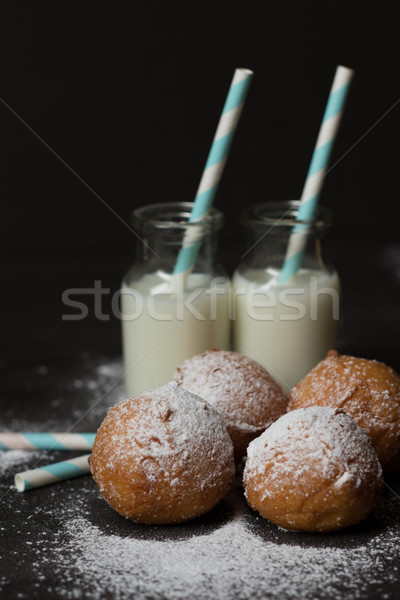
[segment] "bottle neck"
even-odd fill
[[[178,231],[176,229],[159,231],[155,230],[143,232],[143,237],[138,239],[136,251],[136,262],[142,263],[150,272],[161,271],[168,273],[173,273],[179,254],[184,245],[190,244],[192,230],[186,230],[183,228]],[[198,249],[193,267],[191,272],[206,273],[211,273],[214,269],[216,264],[218,243],[217,231],[205,231],[202,233],[199,232],[198,240],[194,242]]]
[[[243,221],[246,231],[246,245],[241,269],[251,268],[256,269],[265,269],[270,268],[280,271],[285,261],[290,240],[295,233],[300,234],[304,237],[305,244],[301,264],[301,269],[324,269],[321,241],[326,230],[330,223],[330,213],[323,208],[319,208],[313,221],[306,222],[296,220],[299,202],[285,202],[258,204],[245,212]]]
[[[193,208],[193,203],[183,203],[175,202],[147,206],[135,210],[132,217],[132,225],[137,235],[136,263],[144,273],[161,271],[167,274],[173,274],[180,253],[183,248],[195,248],[196,251],[192,253],[193,261],[189,268],[189,272],[198,273],[212,274],[216,271],[217,239],[218,231],[222,225],[222,213],[213,207],[203,218],[192,222],[190,220]]]

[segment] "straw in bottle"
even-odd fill
[[[228,154],[244,104],[253,73],[251,70],[240,68],[235,70],[231,84],[208,157],[195,198],[192,212],[188,223],[194,223],[205,218],[212,205],[221,178]],[[203,234],[203,228],[189,228],[184,237],[183,244],[177,259],[174,270],[174,274],[183,277],[193,269],[201,242]]]
[[[298,213],[296,219],[300,221],[311,221],[314,217],[316,208],[323,185],[333,146],[338,131],[350,85],[354,74],[354,70],[338,65],[335,75],[315,147],[302,194]],[[295,226],[289,240],[285,261],[279,276],[279,282],[284,283],[297,272],[300,267],[307,238],[306,225],[300,225]]]

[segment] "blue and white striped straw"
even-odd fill
[[[300,221],[313,221],[318,201],[322,188],[331,153],[341,120],[345,103],[354,72],[354,70],[338,65],[325,111],[314,151],[302,194],[298,213],[296,219]],[[297,225],[290,236],[285,260],[279,276],[279,282],[284,283],[297,272],[301,265],[302,258],[307,239],[306,225]]]
[[[37,449],[50,450],[60,450],[64,451],[75,450],[91,450],[96,433],[50,433],[30,432],[12,433],[4,432],[0,434],[0,450],[16,449],[29,450]]]
[[[205,218],[211,207],[220,181],[234,135],[238,123],[253,74],[251,70],[240,68],[235,70],[233,78],[208,157],[200,182],[194,202],[193,209],[188,223],[194,223]],[[185,275],[192,270],[200,247],[204,228],[200,227],[190,227],[185,235],[182,247],[178,255],[174,270],[174,275]]]
[[[89,474],[90,470],[88,460],[90,453],[67,461],[59,462],[35,469],[30,470],[16,474],[14,479],[17,490],[20,492],[26,491],[65,480]]]

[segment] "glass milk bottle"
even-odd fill
[[[336,271],[323,262],[321,250],[321,239],[330,222],[330,212],[319,206],[314,222],[301,222],[307,239],[300,269],[284,283],[279,282],[280,270],[284,262],[289,239],[295,225],[299,223],[296,219],[299,201],[262,203],[251,207],[243,214],[243,224],[247,231],[247,243],[242,261],[233,276],[233,312],[234,350],[260,362],[281,385],[286,393],[316,365],[336,343],[339,314],[339,302],[340,284]]]
[[[216,262],[217,232],[222,225],[222,214],[214,207],[203,220],[190,223],[189,219],[193,203],[162,203],[143,207],[133,211],[132,226],[138,237],[136,260],[123,279],[121,291],[121,313],[126,392],[130,396],[167,383],[180,362],[187,358],[212,348],[229,349],[230,338],[229,299],[230,282],[225,272]],[[184,278],[173,274],[178,254],[184,241],[196,238],[201,240],[193,268]]]

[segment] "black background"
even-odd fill
[[[135,237],[126,225],[133,207],[171,200],[193,200],[235,67],[253,68],[255,74],[215,203],[225,213],[225,226],[220,234],[220,259],[231,273],[245,248],[238,215],[245,206],[260,201],[295,198],[300,195],[336,67],[339,63],[357,70],[320,201],[332,209],[335,223],[326,239],[325,256],[337,267],[343,283],[341,350],[398,365],[400,275],[398,149],[400,122],[400,53],[396,2],[251,2],[221,0],[213,2],[136,2],[116,3],[82,2],[3,2],[0,9],[0,187],[2,214],[0,219],[1,285],[0,327],[3,339],[0,367],[22,362],[69,360],[81,351],[116,356],[121,354],[120,323],[111,314],[110,301],[135,254]],[[86,321],[63,321],[62,292],[68,288],[91,288],[98,279],[110,293],[104,296],[104,310],[110,320],[98,321],[91,305]]]
[[[231,272],[241,257],[243,238],[238,222],[242,208],[258,201],[299,197],[337,64],[353,67],[356,73],[321,200],[333,210],[335,221],[326,241],[326,254],[339,271],[343,287],[339,351],[384,361],[400,372],[400,276],[399,203],[400,57],[397,2],[276,1],[152,2],[5,2],[0,3],[0,430],[39,431],[53,423],[52,431],[96,429],[108,407],[124,397],[122,377],[99,378],[99,367],[121,365],[120,322],[115,318],[96,320],[89,295],[89,315],[84,321],[64,321],[63,290],[92,287],[96,279],[109,291],[103,310],[120,284],[123,273],[133,261],[135,238],[125,224],[134,207],[155,202],[193,200],[235,67],[253,68],[255,74],[215,203],[224,212],[226,224],[221,233],[220,257]],[[75,511],[114,535],[144,535],[111,515],[88,477],[19,495],[14,489],[12,468],[0,484],[4,517],[0,543],[5,558],[0,575],[7,599],[69,597],[92,598],[90,590],[81,589],[84,572],[68,569],[62,558],[65,548],[53,560],[52,549],[59,546],[60,525]],[[398,532],[398,472],[385,491],[379,519],[365,521],[365,529],[346,530],[343,535],[301,539],[305,547],[356,548],[388,522]],[[361,598],[399,598],[399,581],[392,537],[387,555],[380,565],[380,576],[366,572]],[[350,598],[355,588],[345,589],[352,567],[345,563],[343,587],[338,573],[329,573],[313,596],[332,598],[331,578],[338,584],[337,597]],[[287,532],[276,531],[266,522],[253,525],[259,536],[290,545]],[[269,585],[259,592],[273,598],[276,590]],[[207,533],[213,525],[212,519],[197,525]],[[167,535],[179,539],[183,529],[176,528]],[[112,591],[104,589],[104,597],[113,598]],[[52,452],[51,460],[62,459]]]
[[[227,224],[221,239],[226,245],[239,236],[238,216],[242,207],[259,200],[297,198],[301,191],[336,65],[341,63],[357,70],[331,164],[340,161],[329,173],[321,201],[334,209],[335,225],[332,235],[338,238],[398,239],[398,140],[400,103],[390,110],[400,97],[400,62],[396,2],[250,2],[221,0],[214,2],[154,2],[114,3],[74,2],[2,3],[0,39],[1,74],[0,107],[0,193],[6,213],[1,220],[0,246],[4,251],[75,249],[90,250],[134,247],[131,231],[21,122],[21,118],[125,222],[133,208],[146,203],[193,199],[235,66],[244,66],[256,72],[215,204],[225,212]]]

